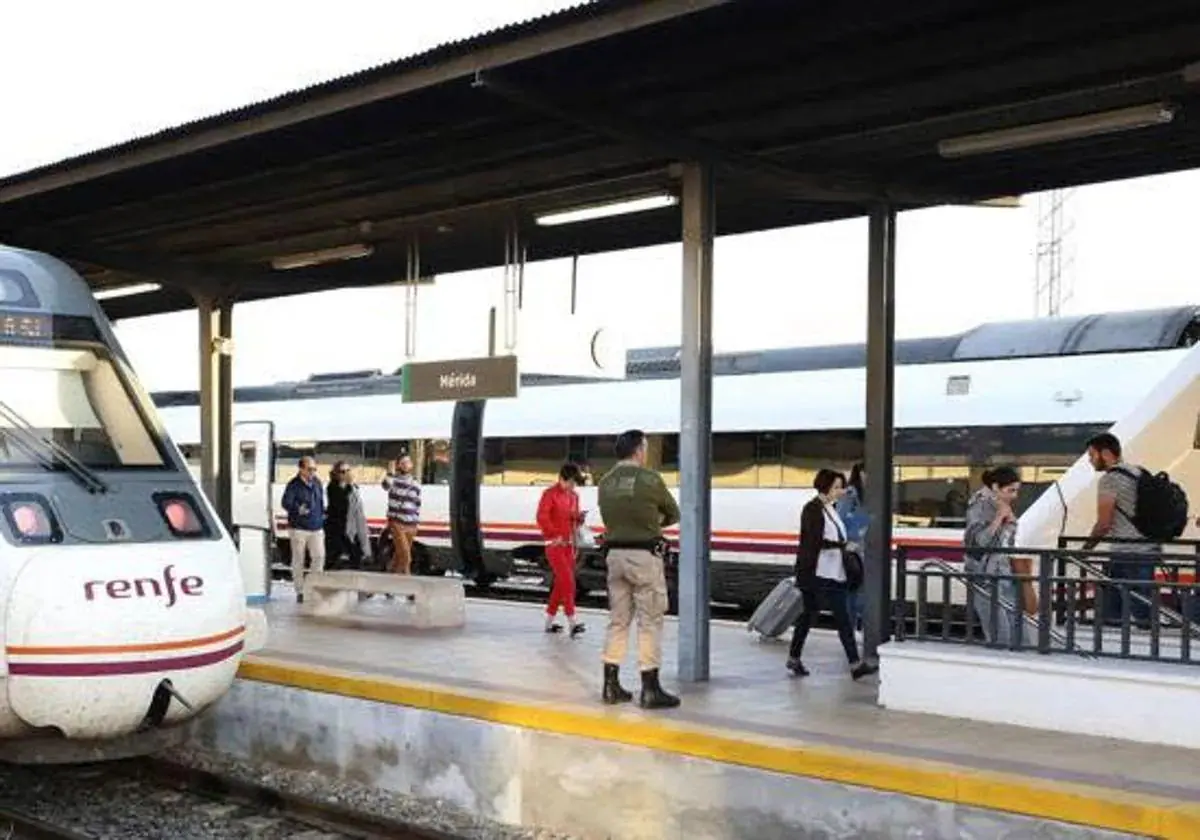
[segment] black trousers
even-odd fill
[[[823,578],[816,578],[814,584],[803,589],[804,610],[795,625],[789,655],[793,659],[801,659],[802,652],[811,627],[821,609],[829,610],[833,616],[840,640],[844,649],[848,662],[852,664],[859,661],[858,649],[848,608],[848,588],[846,583]]]
[[[325,529],[326,562],[327,566],[332,569],[343,568],[358,569],[362,568],[363,553],[357,544],[351,542],[344,532],[344,528]]]

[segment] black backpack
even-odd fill
[[[1166,472],[1152,473],[1143,467],[1137,477],[1130,470],[1115,468],[1119,472],[1137,481],[1135,509],[1131,516],[1127,511],[1120,511],[1146,539],[1156,541],[1170,541],[1178,538],[1186,528],[1188,517],[1188,500],[1185,492],[1178,484],[1172,481]]]

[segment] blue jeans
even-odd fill
[[[1124,594],[1116,585],[1104,587],[1103,619],[1107,622],[1120,622],[1123,609],[1123,600],[1128,599],[1131,619],[1136,622],[1147,622],[1150,617],[1150,603],[1152,596],[1152,586],[1128,583]],[[1115,581],[1132,581],[1149,583],[1153,581],[1157,560],[1156,553],[1148,553],[1113,555],[1107,574]],[[1131,596],[1135,592],[1142,596],[1143,600]]]
[[[850,618],[853,626],[857,628],[861,627],[863,620],[863,614],[866,601],[862,586],[858,590],[848,592],[847,599],[847,605]]]

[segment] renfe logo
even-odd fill
[[[101,591],[111,599],[142,598],[147,597],[166,598],[168,609],[177,602],[176,586],[181,594],[187,596],[202,596],[203,578],[196,576],[187,576],[178,581],[173,575],[174,565],[169,565],[163,569],[161,582],[154,578],[142,578],[131,580],[117,579],[105,581],[94,580],[84,583],[85,596],[88,601],[96,600],[96,589],[102,587]]]

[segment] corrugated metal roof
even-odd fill
[[[494,28],[479,34],[448,41],[410,55],[257,101],[138,136],[117,144],[107,146],[0,178],[0,186],[25,180],[165,139],[183,135],[200,127],[210,128],[232,123],[245,118],[291,106],[317,96],[341,91],[398,73],[414,70],[479,50],[581,21],[600,13],[638,4],[639,0],[584,0],[574,5]]]

